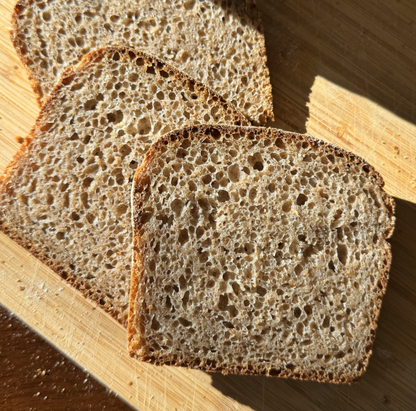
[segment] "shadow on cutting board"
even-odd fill
[[[373,351],[367,371],[360,382],[350,385],[338,385],[289,380],[267,377],[258,377],[212,374],[212,385],[224,394],[257,411],[272,410],[327,410],[338,411],[357,410],[412,410],[416,401],[416,335],[416,318],[415,314],[416,294],[416,204],[395,198],[396,204],[396,226],[394,234],[390,241],[392,247],[393,259],[387,291],[384,298]]]
[[[405,120],[416,123],[415,93],[416,81],[416,48],[413,41],[416,36],[416,4],[411,0],[367,0],[363,1],[345,0],[332,1],[326,0],[257,0],[257,7],[261,13],[265,32],[266,47],[272,85],[275,121],[271,126],[298,132],[306,132],[306,125],[309,115],[308,104],[312,86],[316,77],[320,76],[359,95],[369,99]]]

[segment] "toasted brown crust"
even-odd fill
[[[42,108],[34,125],[21,146],[12,159],[0,177],[0,190],[5,192],[10,191],[8,180],[12,174],[14,167],[24,159],[27,151],[30,147],[32,141],[35,137],[35,132],[41,125],[41,120],[49,108],[60,95],[60,93],[64,86],[74,79],[78,75],[87,70],[95,61],[100,60],[105,56],[118,52],[122,54],[128,54],[133,53],[130,58],[141,57],[150,61],[162,68],[174,73],[175,78],[179,81],[188,81],[194,84],[196,89],[202,89],[207,90],[224,105],[232,108],[236,113],[242,124],[251,124],[246,118],[234,108],[232,104],[224,100],[221,96],[210,90],[203,84],[195,81],[185,74],[180,72],[150,55],[127,47],[110,47],[96,50],[86,55],[77,67],[70,67],[65,70],[56,86],[46,100]],[[86,289],[75,281],[76,279],[44,255],[29,242],[21,238],[18,233],[10,230],[5,227],[2,220],[3,218],[0,211],[0,230],[10,237],[10,238],[23,247],[67,281],[73,286],[81,291],[84,296],[94,301],[124,326],[128,324],[120,318],[113,306],[107,303],[103,304],[100,297],[91,290]]]
[[[159,365],[172,365],[226,374],[231,373],[243,375],[263,375],[305,380],[313,380],[321,382],[339,383],[351,383],[359,381],[368,364],[372,349],[383,297],[386,290],[392,258],[391,248],[389,243],[385,249],[384,271],[380,273],[381,278],[375,310],[371,323],[371,333],[366,348],[366,354],[360,361],[361,367],[358,376],[334,375],[332,379],[313,372],[299,374],[287,368],[275,369],[271,368],[263,372],[235,367],[226,368],[217,366],[216,364],[203,366],[191,360],[185,360],[181,362],[168,361],[158,358],[157,362],[153,356],[139,356],[137,352],[138,347],[137,342],[133,341],[134,337],[140,331],[135,327],[142,321],[142,317],[136,317],[135,306],[140,291],[141,269],[140,262],[144,259],[138,252],[136,256],[140,261],[132,266],[131,290],[129,305],[128,340],[130,355],[142,361]],[[261,137],[267,137],[271,135],[286,140],[293,139],[300,142],[306,142],[311,146],[339,157],[346,157],[349,164],[358,164],[367,174],[368,178],[382,189],[385,184],[380,174],[362,158],[337,146],[322,141],[310,136],[270,128],[246,127],[258,132]],[[164,147],[171,142],[183,140],[189,134],[215,129],[231,134],[242,127],[200,125],[171,132],[159,139],[148,151],[141,165],[135,173],[132,194],[133,199],[135,193],[142,191],[148,183],[144,178],[145,174]],[[387,240],[393,233],[395,221],[394,213],[395,205],[394,199],[382,190],[384,194],[383,199],[391,221],[390,229],[385,235]],[[134,227],[140,227],[140,213],[133,212],[132,218]],[[134,247],[134,251],[139,251],[139,247]],[[141,238],[137,238],[138,245]],[[133,241],[136,241],[135,235]]]
[[[30,69],[29,59],[21,52],[24,45],[22,41],[18,36],[18,25],[17,21],[24,11],[36,1],[34,0],[18,0],[15,6],[11,19],[11,28],[9,32],[11,41],[17,53],[25,68],[32,88],[36,96],[37,102],[40,108],[47,103],[46,97],[43,95],[41,85]],[[266,98],[262,98],[265,102],[264,106],[265,108],[264,112],[260,119],[260,124],[265,124],[268,119],[274,122],[272,87],[270,80],[270,72],[267,63],[267,56],[264,35],[260,39],[260,53],[264,63],[264,73],[268,81],[266,88]],[[254,18],[253,23],[258,31],[263,35],[264,31],[261,14],[256,8],[256,0],[245,0],[238,4],[241,12],[243,12],[249,9],[251,14]],[[83,61],[80,61],[79,66],[81,66]],[[64,71],[61,76],[66,72]]]

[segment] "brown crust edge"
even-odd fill
[[[287,140],[292,139],[304,142],[317,149],[322,149],[331,154],[341,157],[346,157],[349,163],[355,163],[362,167],[371,181],[379,186],[383,194],[383,200],[389,214],[391,225],[390,229],[385,235],[386,240],[393,234],[395,219],[394,215],[395,203],[392,197],[383,190],[384,182],[380,174],[361,157],[341,148],[310,136],[291,132],[286,132],[278,129],[257,127],[241,127],[210,125],[200,125],[174,131],[167,134],[154,143],[147,153],[140,167],[136,170],[132,188],[132,201],[143,181],[144,174],[160,152],[162,147],[167,145],[171,142],[183,140],[185,134],[198,132],[202,134],[206,131],[215,129],[231,133],[242,128],[258,132],[260,137],[267,137],[273,135]],[[346,383],[351,383],[359,381],[366,370],[371,354],[382,303],[382,299],[385,293],[392,259],[391,246],[386,241],[385,253],[385,267],[381,274],[381,284],[376,301],[376,307],[370,328],[371,332],[367,343],[365,356],[359,361],[361,367],[357,375],[351,376],[341,374],[332,378],[323,377],[316,372],[298,374],[289,369],[283,368],[279,370],[271,369],[261,373],[256,371],[234,367],[225,368],[219,367],[214,369],[210,367],[197,365],[191,362],[184,361],[178,364],[168,361],[159,360],[160,365],[173,365],[212,372],[233,373],[243,375],[263,375],[305,380],[312,380],[320,382],[328,382],[337,384]],[[134,309],[139,291],[139,286],[141,275],[135,263],[137,258],[142,262],[142,258],[134,247],[131,283],[131,290],[129,303],[128,340],[129,355],[142,361],[155,364],[156,359],[150,356],[142,357],[137,354],[137,348],[133,337],[137,333]],[[134,229],[133,239],[134,243],[136,239],[135,233],[139,224],[137,220],[138,216],[133,206],[132,216]]]
[[[68,67],[61,75],[61,77],[42,107],[34,125],[21,146],[12,159],[0,177],[0,191],[7,191],[7,185],[14,168],[20,161],[24,159],[31,142],[35,138],[35,134],[41,124],[41,120],[50,107],[59,96],[62,89],[72,81],[73,77],[88,69],[97,60],[117,52],[125,54],[134,53],[135,57],[140,57],[152,61],[155,66],[162,64],[161,70],[171,71],[174,75],[176,80],[181,81],[188,81],[194,84],[197,89],[202,90],[217,98],[219,103],[231,108],[242,123],[251,123],[230,103],[201,83],[197,82],[185,74],[180,72],[156,58],[146,53],[127,47],[109,47],[96,50],[89,53],[84,57],[78,66],[74,67]],[[14,241],[26,249],[37,258],[81,292],[83,296],[95,302],[125,327],[127,327],[127,321],[122,321],[118,313],[111,307],[103,305],[100,301],[99,296],[93,294],[76,283],[76,279],[72,277],[61,268],[55,264],[27,241],[23,240],[18,234],[7,229],[2,223],[2,217],[0,213],[0,230],[10,237]]]
[[[39,107],[42,107],[43,94],[41,86],[30,69],[29,67],[28,60],[21,51],[22,46],[21,45],[22,43],[18,37],[18,25],[17,21],[19,17],[23,10],[32,4],[35,0],[19,0],[16,4],[13,11],[11,19],[11,28],[9,31],[10,38],[13,46],[26,71],[31,86],[35,94],[36,100]]]
[[[264,126],[268,120],[274,122],[275,118],[273,108],[273,97],[271,80],[270,75],[270,71],[268,67],[268,62],[266,46],[265,41],[264,29],[261,12],[257,9],[256,0],[247,0],[247,4],[251,2],[251,7],[253,8],[253,12],[256,16],[257,20],[257,25],[256,29],[260,34],[260,55],[263,60],[264,64],[264,73],[266,74],[267,82],[266,88],[267,90],[267,101],[262,105],[265,107],[264,116],[264,120],[258,122]]]
[[[259,52],[259,57],[262,61],[264,65],[263,69],[266,79],[264,86],[266,91],[262,99],[263,101],[263,114],[260,115],[258,121],[254,121],[250,118],[254,125],[260,125],[264,126],[269,120],[273,122],[275,119],[273,108],[273,97],[271,80],[270,75],[270,71],[268,65],[267,53],[265,41],[264,28],[262,20],[262,14],[257,8],[256,0],[245,0],[240,2],[236,1],[236,7],[243,13],[251,18],[250,23],[254,29],[258,32],[259,36],[258,40]]]
[[[47,103],[48,98],[43,95],[41,85],[37,80],[29,67],[28,60],[21,51],[22,43],[18,37],[18,22],[19,17],[25,9],[35,3],[35,0],[18,0],[14,8],[11,19],[11,28],[9,31],[10,38],[14,48],[26,71],[32,88],[34,92],[39,108]],[[260,56],[264,62],[264,66],[267,82],[266,86],[267,96],[264,106],[264,122],[259,116],[259,124],[266,124],[268,119],[274,122],[272,86],[271,87],[270,72],[267,63],[267,56],[265,42],[264,31],[261,14],[257,9],[255,0],[246,0],[246,7],[253,7],[253,13],[256,19],[256,28],[260,35],[260,42],[259,46],[260,52]],[[56,86],[52,89],[51,94],[56,88],[65,72],[70,68],[75,66],[70,66],[63,71],[57,81]],[[86,54],[77,66],[80,67],[86,57],[94,51],[89,52],[91,53]],[[194,80],[195,82],[201,84],[210,91],[210,88],[199,81]],[[157,60],[163,62],[163,59],[156,58],[150,54],[146,54]],[[169,66],[174,71],[182,74],[180,71],[173,67]],[[134,49],[126,45],[120,48]],[[250,123],[254,121],[247,117]],[[103,47],[96,50],[101,50],[106,49]],[[219,95],[216,91],[214,94]],[[226,100],[221,97],[222,100]]]

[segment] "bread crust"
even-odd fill
[[[0,177],[0,192],[11,191],[8,182],[13,173],[13,169],[25,158],[27,152],[30,148],[31,142],[36,138],[35,133],[41,125],[41,121],[44,115],[59,96],[62,89],[78,75],[89,69],[90,65],[106,56],[117,52],[128,55],[133,52],[134,57],[130,55],[131,59],[139,57],[145,59],[174,74],[176,80],[192,82],[195,86],[195,90],[207,90],[220,102],[226,107],[230,107],[234,111],[242,124],[250,124],[250,122],[230,103],[201,83],[195,81],[185,74],[166,64],[160,60],[146,53],[127,47],[109,47],[96,50],[86,55],[77,67],[69,67],[62,74],[60,79],[46,100],[40,112],[34,125],[22,144]],[[77,283],[76,278],[45,256],[29,242],[21,238],[18,233],[6,228],[2,221],[3,217],[0,210],[0,230],[10,237],[10,238],[23,247],[76,288],[86,297],[94,301],[124,326],[127,327],[127,321],[123,321],[113,307],[107,303],[103,304],[99,295],[95,294],[93,290],[89,290]]]
[[[230,373],[244,375],[262,375],[305,380],[311,380],[338,384],[343,383],[351,383],[359,381],[366,369],[372,350],[383,297],[386,290],[392,258],[390,243],[385,247],[385,262],[380,281],[381,285],[379,289],[376,304],[376,308],[371,321],[371,333],[367,343],[365,356],[360,361],[361,367],[358,375],[352,376],[343,374],[335,375],[331,378],[319,375],[316,371],[299,374],[287,368],[275,369],[271,368],[260,372],[239,367],[219,367],[215,364],[211,366],[197,364],[190,359],[178,362],[161,359],[156,360],[150,355],[138,355],[139,344],[133,337],[141,332],[136,327],[143,320],[141,316],[137,317],[135,310],[140,293],[141,265],[143,258],[139,253],[140,247],[134,247],[135,256],[140,262],[132,265],[131,291],[129,305],[128,340],[130,356],[137,358],[142,361],[159,365],[172,365],[212,372]],[[147,153],[140,167],[136,170],[132,192],[132,200],[136,193],[144,189],[147,183],[144,179],[145,174],[164,147],[171,142],[184,140],[188,134],[199,133],[203,134],[212,129],[231,134],[238,130],[245,129],[254,131],[263,138],[271,136],[287,140],[292,139],[302,143],[307,142],[310,146],[323,151],[327,154],[332,154],[339,157],[346,157],[349,164],[356,164],[363,168],[370,180],[381,188],[383,192],[383,201],[389,213],[390,223],[390,230],[384,235],[387,240],[393,233],[395,221],[394,213],[395,203],[392,197],[383,191],[384,181],[379,173],[361,157],[336,146],[322,141],[310,136],[271,128],[251,127],[244,127],[200,125],[170,132],[154,143]],[[135,232],[140,225],[140,213],[133,209],[132,217]],[[136,234],[132,239],[136,244]],[[137,243],[140,244],[140,237],[137,237]]]
[[[261,14],[256,8],[256,0],[244,0],[237,3],[237,8],[243,13],[250,9],[250,14],[253,19],[252,23],[262,35],[259,40],[259,45],[260,55],[264,64],[264,75],[268,80],[263,98],[264,104],[264,111],[258,124],[265,124],[268,119],[274,122],[272,87],[270,80],[270,72],[267,63],[267,56],[264,35],[264,31]],[[39,108],[47,103],[47,97],[43,94],[40,82],[30,68],[29,59],[21,52],[24,45],[18,36],[18,22],[19,18],[28,7],[35,3],[35,0],[18,0],[15,6],[11,19],[11,28],[9,31],[11,41],[26,71],[32,88],[34,92]],[[65,69],[61,76],[67,71]],[[126,44],[125,48],[130,48]],[[82,63],[83,59],[79,64],[79,67]]]
[[[30,84],[35,94],[36,100],[39,107],[42,107],[42,102],[43,96],[42,91],[40,85],[33,74],[29,68],[28,60],[21,51],[22,42],[18,39],[17,32],[17,27],[18,29],[17,21],[23,10],[35,1],[33,0],[18,0],[17,4],[15,5],[11,20],[11,28],[9,31],[10,38],[13,45],[27,73]]]

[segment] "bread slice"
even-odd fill
[[[390,244],[385,240],[391,236],[394,225],[394,201],[382,190],[383,180],[364,160],[339,148],[307,136],[263,128],[202,125],[170,133],[153,145],[135,175],[132,195],[134,228],[133,267],[128,328],[130,353],[143,361],[230,373],[287,377],[340,383],[356,381],[365,370],[371,353],[383,294],[386,288],[391,258]]]
[[[178,127],[206,122],[234,124],[246,124],[244,117],[217,95],[203,86],[148,55],[131,49],[111,48],[89,53],[78,67],[66,70],[43,108],[33,129],[0,180],[0,229],[26,248],[115,316],[120,321],[126,325],[131,267],[131,252],[132,230],[130,212],[131,185],[134,173],[152,142],[165,133]]]
[[[35,91],[43,101],[54,86],[62,71],[70,65],[76,65],[87,52],[109,45],[130,46],[159,57],[174,67],[206,85],[231,102],[250,119],[258,123],[263,123],[269,118],[273,119],[272,96],[261,17],[256,9],[254,0],[209,1],[181,0],[126,0],[78,1],[56,0],[45,2],[22,0],[16,6],[12,21],[12,41],[22,61],[28,70]]]

